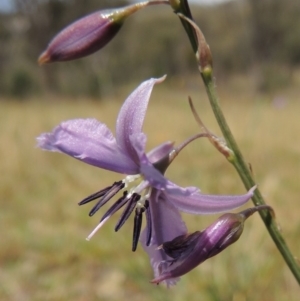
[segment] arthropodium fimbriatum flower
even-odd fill
[[[146,135],[142,132],[142,128],[150,96],[154,85],[163,81],[165,77],[158,79],[150,79],[144,82],[135,90],[131,93],[122,106],[116,121],[116,139],[106,125],[94,119],[76,119],[63,122],[53,129],[52,132],[41,134],[37,139],[39,147],[45,150],[64,153],[88,164],[125,175],[123,180],[117,181],[110,186],[101,190],[82,200],[79,204],[85,204],[97,199],[96,204],[89,213],[92,217],[100,208],[118,193],[124,192],[102,217],[99,224],[89,236],[88,240],[116,211],[126,206],[115,228],[117,232],[135,209],[135,218],[132,250],[136,249],[141,229],[143,212],[146,216],[147,224],[141,236],[141,243],[150,257],[155,276],[159,274],[158,267],[159,263],[166,259],[166,254],[156,248],[161,244],[187,232],[186,226],[182,220],[179,211],[195,214],[210,214],[224,212],[239,207],[248,201],[253,195],[254,187],[245,194],[241,195],[212,195],[202,194],[197,187],[181,187],[168,180],[164,175],[167,168],[182,147],[174,147],[174,142],[164,142],[146,154]],[[183,146],[194,140],[192,136]]]

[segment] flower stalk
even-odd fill
[[[245,161],[241,152],[227,123],[219,102],[219,100],[213,78],[213,72],[212,65],[207,65],[204,69],[201,61],[199,68],[213,112],[228,146],[233,151],[233,155],[227,158],[230,163],[235,167],[246,189],[254,186],[255,182],[249,169],[248,165]],[[259,213],[266,227],[276,246],[299,284],[300,284],[300,268],[285,241],[276,223],[269,212],[260,211]],[[200,46],[197,39],[196,30],[191,22],[186,19],[192,20],[192,17],[187,0],[179,0],[175,1],[169,1],[175,13],[179,13],[184,16],[184,19],[180,18],[189,38],[192,48],[197,56],[198,51],[198,46]],[[266,203],[259,189],[256,189],[252,198],[253,202],[256,206],[265,205]]]

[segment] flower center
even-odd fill
[[[123,189],[123,196],[118,199],[105,213],[97,226],[90,234],[87,238],[88,241],[103,225],[112,215],[124,206],[125,207],[115,227],[116,232],[122,227],[135,208],[135,213],[133,233],[133,239],[132,250],[135,251],[136,249],[140,234],[142,223],[142,219],[143,213],[146,213],[147,229],[147,244],[150,245],[151,235],[151,218],[149,206],[149,200],[151,193],[151,188],[148,181],[146,181],[140,173],[136,175],[128,175],[121,181],[115,182],[110,186],[103,189],[89,196],[80,202],[79,205],[85,204],[97,199],[99,200],[90,211],[88,216],[92,216],[104,205],[118,193]]]

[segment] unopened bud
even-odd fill
[[[121,8],[97,11],[76,21],[68,26],[55,36],[49,44],[47,48],[40,56],[38,60],[39,64],[49,63],[59,61],[65,61],[77,59],[91,54],[105,46],[118,32],[126,18],[143,7],[153,4],[165,4],[165,1],[146,1]]]
[[[249,208],[237,214],[227,213],[218,218],[217,220],[203,231],[197,231],[193,233],[179,236],[170,241],[163,243],[159,248],[164,250],[165,253],[170,259],[160,263],[160,275],[150,282],[157,284],[165,280],[179,277],[187,273],[206,260],[216,255],[238,240],[243,231],[244,223],[247,218],[255,212],[266,209],[268,209],[274,217],[274,213],[272,208],[266,205]]]

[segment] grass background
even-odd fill
[[[248,300],[293,301],[299,300],[299,287],[277,251],[257,214],[247,221],[243,235],[238,242],[216,257],[204,263],[182,278],[176,287],[169,290],[162,286],[151,286],[152,273],[148,258],[140,246],[135,254],[131,252],[132,219],[116,234],[113,229],[118,216],[113,217],[88,243],[85,238],[97,223],[101,216],[88,217],[89,206],[78,207],[76,203],[86,196],[120,179],[119,175],[89,166],[61,154],[45,152],[35,148],[35,137],[41,133],[50,130],[62,120],[79,117],[94,117],[106,123],[113,129],[116,117],[123,99],[131,92],[131,86],[116,92],[116,98],[108,99],[101,103],[89,100],[33,99],[23,103],[8,101],[0,101],[1,168],[0,195],[0,219],[1,233],[0,256],[0,300],[132,300],[173,300],[223,300],[244,301]],[[257,182],[267,201],[275,210],[284,235],[295,256],[299,256],[300,219],[299,212],[300,148],[298,134],[300,130],[299,114],[300,110],[299,91],[290,90],[271,97],[228,92],[220,87],[220,94],[225,114],[247,161],[251,164]],[[220,134],[208,105],[206,97],[198,88],[178,89],[167,89],[164,84],[155,87],[146,118],[144,129],[148,136],[148,149],[166,140],[174,140],[179,143],[199,130],[186,101],[188,93],[192,96],[202,119],[211,131]],[[198,140],[186,148],[174,162],[167,172],[167,176],[178,184],[199,186],[204,193],[233,194],[246,192],[232,166],[205,140]],[[203,229],[218,216],[184,216],[190,231]]]

